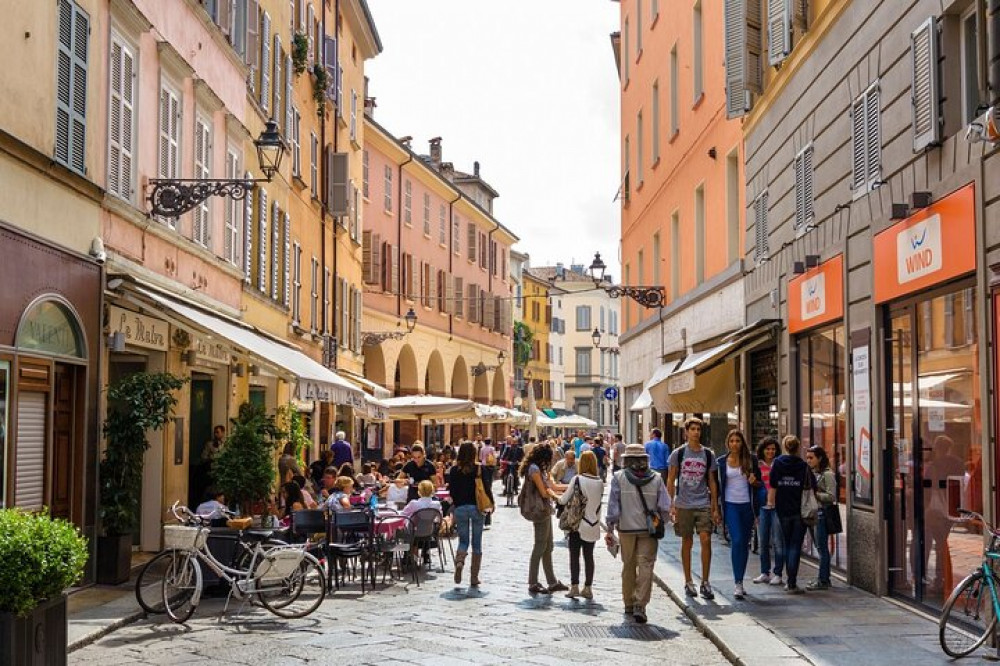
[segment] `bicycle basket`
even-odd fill
[[[164,543],[164,549],[198,550],[204,547],[208,537],[209,531],[201,527],[196,527],[180,525],[165,525],[163,529]]]
[[[298,548],[281,548],[269,550],[259,565],[256,573],[260,581],[273,581],[285,579],[298,569],[304,558],[304,551]]]

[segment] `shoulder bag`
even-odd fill
[[[823,508],[823,518],[827,535],[839,534],[843,532],[843,527],[838,505],[834,503]]]
[[[803,523],[807,526],[812,526],[816,525],[819,508],[819,503],[814,490],[814,484],[810,482],[811,471],[807,469],[803,483],[800,508],[800,512]]]
[[[564,531],[569,532],[577,531],[586,511],[587,499],[580,484],[578,475],[573,481],[574,488],[570,499],[566,504],[564,509],[559,519],[559,528]]]
[[[476,504],[479,511],[483,513],[494,510],[494,504],[486,492],[482,478],[482,467],[477,464],[477,471],[475,481],[475,488]]]
[[[665,524],[660,515],[650,510],[643,492],[643,487],[633,485],[638,493],[646,517],[648,535],[658,540],[665,536]]]
[[[542,496],[536,487],[533,479],[528,475],[523,480],[522,486],[518,498],[518,504],[520,512],[523,518],[532,522],[536,522],[551,517],[551,506],[547,499]]]

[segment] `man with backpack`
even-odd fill
[[[671,501],[671,519],[674,523],[676,535],[682,538],[681,554],[685,578],[685,595],[692,597],[699,595],[708,600],[715,599],[709,580],[711,560],[711,541],[714,524],[721,522],[718,507],[718,489],[716,477],[717,462],[711,450],[701,444],[701,437],[704,423],[699,419],[693,417],[684,422],[688,442],[670,454],[667,488]],[[700,536],[702,575],[700,588],[696,588],[692,580],[691,565],[694,532]]]

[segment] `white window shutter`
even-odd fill
[[[271,254],[270,296],[274,300],[278,300],[279,296],[280,272],[280,255],[282,247],[281,238],[281,233],[283,220],[282,213],[277,201],[274,201],[272,205]]]
[[[194,166],[195,178],[204,179],[210,178],[211,134],[208,123],[197,117],[195,124],[195,155]],[[194,208],[193,220],[192,239],[200,245],[207,247],[210,241],[209,232],[209,199]]]
[[[772,66],[778,65],[786,59],[791,50],[792,30],[792,20],[793,4],[798,0],[767,0],[767,24],[768,64]]]
[[[745,115],[750,105],[750,95],[746,81],[746,21],[745,16],[746,0],[724,0],[724,38],[726,90],[726,108],[727,118],[733,118]]]
[[[259,36],[260,26],[260,13],[258,0],[247,0],[246,35],[245,60],[250,70],[248,78],[248,85],[252,93],[255,88],[255,82],[256,72],[260,66],[259,58],[260,54],[260,40]]]
[[[880,117],[879,85],[877,81],[866,91],[865,98],[866,134],[866,153],[867,187],[870,190],[874,188],[876,183],[881,179],[881,150]]]
[[[291,252],[290,219],[290,215],[286,212],[284,216],[283,236],[284,246],[282,265],[283,287],[283,295],[282,304],[287,308],[290,303],[290,293],[291,285],[290,274]]]
[[[759,263],[769,258],[768,199],[768,190],[763,190],[754,201],[755,241],[755,261]]]
[[[865,95],[863,94],[853,102],[850,114],[852,133],[852,167],[851,188],[856,194],[864,191],[867,180],[866,167],[867,154],[866,149],[866,132]]]
[[[253,211],[254,191],[250,190],[247,194],[244,201],[244,218],[243,222],[244,238],[244,281],[247,285],[251,285],[251,277],[253,261]],[[252,179],[252,174],[249,172],[245,172],[244,177],[248,181]]]
[[[285,121],[283,101],[283,91],[285,84],[283,73],[283,68],[284,60],[282,56],[282,49],[280,36],[275,33],[273,43],[273,76],[272,80],[273,94],[273,104],[271,108],[271,115],[275,120],[284,137],[288,137],[288,127]]]
[[[271,25],[269,13],[264,12],[262,18],[260,33],[261,54],[260,61],[261,85],[259,101],[262,108],[266,114],[270,109],[271,90]]]
[[[108,191],[127,201],[131,201],[133,186],[132,172],[133,160],[135,85],[135,58],[132,49],[117,36],[113,36],[111,46],[109,132]]]
[[[794,163],[795,181],[795,220],[794,227],[798,229],[811,223],[814,217],[813,180],[813,148],[810,144],[796,155]]]
[[[938,25],[935,17],[930,17],[911,34],[912,96],[913,131],[913,148],[915,152],[940,142],[940,79]]]
[[[361,324],[363,308],[363,296],[361,290],[355,289],[354,293],[355,307],[355,316],[353,324],[353,342],[352,349],[356,352],[361,352]]]
[[[225,230],[223,246],[223,255],[225,260],[233,264],[237,263],[238,250],[240,246],[238,237],[239,231],[238,219],[241,203],[228,197],[224,202],[224,222]],[[235,152],[227,149],[226,156],[226,178],[235,180],[238,176],[238,158]]]
[[[329,84],[327,90],[327,97],[332,100],[334,104],[339,106],[340,101],[338,93],[339,89],[337,84],[339,65],[338,41],[335,37],[325,36],[323,43],[323,52],[324,66],[327,72]]]
[[[268,226],[268,222],[267,191],[260,187],[258,202],[258,274],[257,287],[260,292],[267,293],[267,281],[268,277],[267,262],[268,258],[267,249],[268,236],[267,232]]]
[[[314,30],[314,9],[312,4],[309,4],[307,9],[306,30],[308,49],[307,62],[310,67],[314,64],[315,39]]]
[[[14,463],[14,506],[27,510],[40,510],[45,502],[45,494],[47,423],[47,394],[39,392],[20,391],[17,408],[17,444]]]
[[[284,132],[286,137],[292,137],[293,133],[294,117],[293,118],[294,100],[293,87],[294,73],[291,53],[285,56],[284,64],[285,106],[284,110],[285,118],[285,125]],[[290,49],[294,48],[294,43],[289,44]]]

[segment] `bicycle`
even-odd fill
[[[979,567],[958,584],[944,605],[939,623],[939,638],[942,649],[949,657],[958,658],[967,656],[977,649],[994,633],[1000,608],[1000,578],[995,570],[995,563],[1000,557],[1000,531],[989,524],[981,514],[959,508],[959,514],[964,520],[973,519],[979,520],[989,530],[990,542],[984,550],[983,560]],[[986,604],[988,596],[990,603]]]
[[[259,543],[255,544],[246,570],[223,565],[209,551],[206,544],[209,531],[203,520],[186,507],[175,502],[170,511],[181,524],[164,526],[165,550],[172,552],[166,558],[162,587],[162,598],[165,611],[174,622],[183,623],[189,619],[200,601],[203,585],[201,565],[205,565],[231,588],[226,608],[232,596],[252,604],[258,603],[274,615],[289,619],[306,617],[318,608],[326,594],[325,576],[318,560],[306,551],[309,544],[265,548]]]
[[[137,602],[147,616],[165,613],[166,609],[163,602],[162,581],[176,553],[175,549],[164,549],[143,566],[136,580],[135,591]],[[260,543],[266,548],[285,546],[290,545],[283,540],[272,538],[272,530],[250,531],[241,530],[233,538],[236,542],[236,550],[229,565],[238,570],[247,570],[254,553],[253,544]],[[236,514],[226,513],[230,518]]]

